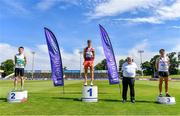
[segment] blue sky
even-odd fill
[[[139,56],[137,52],[140,48],[145,51],[144,56],[144,60],[149,60],[149,58],[158,53],[159,48],[165,48],[168,52],[175,51],[180,51],[180,0],[0,0],[1,7],[0,8],[0,53],[4,55],[0,59],[1,62],[8,58],[12,58],[16,51],[16,47],[21,46],[25,46],[27,55],[29,56],[29,64],[26,69],[31,69],[31,51],[36,51],[36,69],[49,69],[49,63],[43,27],[47,27],[53,31],[57,38],[61,49],[64,63],[69,69],[78,69],[79,65],[79,60],[78,51],[82,49],[86,44],[86,39],[92,39],[94,48],[96,49],[97,56],[96,63],[103,59],[104,57],[102,50],[98,25],[99,24],[103,25],[108,32],[112,42],[117,60],[124,58],[129,55],[133,56],[139,64]]]

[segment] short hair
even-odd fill
[[[129,55],[126,59],[126,61],[129,59],[131,59],[132,62],[134,62],[134,59],[130,56]]]
[[[91,43],[91,40],[87,40],[87,43]]]
[[[165,52],[165,49],[160,49],[159,52]]]
[[[19,50],[20,48],[25,49],[23,48],[25,47],[21,46],[20,45]]]

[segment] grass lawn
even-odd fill
[[[180,82],[170,82],[170,91],[169,89],[171,95],[176,97],[176,105],[164,105],[155,103],[155,100],[158,94],[158,81],[136,81],[136,104],[131,104],[130,102],[123,104],[121,102],[121,98],[120,91],[117,85],[109,85],[107,81],[96,81],[99,91],[99,103],[85,103],[80,101],[81,95],[81,91],[82,87],[81,85],[82,81],[65,81],[65,94],[62,94],[62,87],[53,87],[52,82],[48,80],[46,81],[26,81],[25,87],[28,91],[28,102],[24,103],[10,103],[6,102],[6,98],[8,93],[13,87],[12,81],[8,80],[0,81],[0,115],[40,115],[61,115],[63,114],[70,115],[74,114],[79,115],[90,115],[94,114],[99,115],[133,115],[131,114],[138,115],[180,115]]]
[[[170,78],[180,78],[180,75],[169,75]],[[152,78],[152,76],[144,76],[142,77],[145,78]],[[136,76],[140,78],[143,76],[141,76]]]
[[[170,75],[170,78],[180,78],[180,75]]]

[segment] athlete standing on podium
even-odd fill
[[[21,81],[21,90],[23,90],[24,82],[24,69],[26,65],[27,61],[25,56],[24,53],[24,47],[19,47],[18,50],[19,53],[15,55],[15,59],[14,57],[15,63],[15,73],[14,86],[14,90],[18,89],[17,88],[18,80],[20,77]]]
[[[87,86],[87,80],[88,68],[90,68],[91,81],[90,85],[93,86],[94,74],[94,66],[93,62],[94,64],[95,55],[95,51],[93,47],[92,48],[92,44],[91,40],[88,40],[87,42],[88,46],[85,48],[83,53],[84,61],[83,66],[84,64],[84,78],[85,78],[84,82],[84,86]]]
[[[166,56],[165,51],[166,50],[162,49],[159,50],[160,56],[161,57],[157,58],[156,63],[156,68],[158,72],[159,76],[159,94],[160,92],[159,97],[162,97],[162,89],[163,79],[165,82],[165,87],[166,97],[170,97],[169,93],[168,92],[168,83],[169,69],[170,61],[169,63],[169,58]]]

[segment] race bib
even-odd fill
[[[92,52],[86,52],[86,58],[92,58]]]

